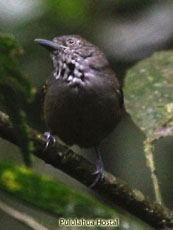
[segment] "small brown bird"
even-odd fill
[[[78,35],[67,35],[65,36],[55,37],[53,41],[42,39],[35,39],[36,42],[50,51],[54,68],[52,76],[47,80],[45,88],[44,109],[44,118],[49,130],[46,134],[47,138],[47,146],[52,139],[52,135],[56,135],[68,145],[72,145],[76,144],[84,148],[94,147],[97,154],[97,169],[95,173],[97,175],[95,180],[90,187],[95,186],[99,180],[103,178],[104,173],[102,161],[98,149],[99,143],[110,133],[114,130],[120,119],[124,108],[123,95],[120,85],[117,78],[111,69],[105,56],[98,48]]]

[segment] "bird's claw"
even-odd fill
[[[52,136],[50,132],[45,132],[44,135],[46,138],[46,144],[44,150],[45,151],[46,151],[49,145],[52,144],[54,145],[52,146],[55,146],[56,140],[54,136]]]
[[[98,168],[96,171],[91,174],[94,175],[99,175],[100,174],[101,175],[101,179],[103,179],[104,175],[104,170],[102,169],[98,170]]]
[[[96,168],[97,168],[95,172],[92,173],[92,175],[97,175],[94,181],[89,187],[92,188],[100,181],[103,179],[104,175],[104,170],[102,161],[100,157],[99,157],[96,164]]]

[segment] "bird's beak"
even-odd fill
[[[59,50],[61,46],[61,45],[55,42],[49,40],[43,39],[37,38],[39,39],[35,39],[34,41],[45,48],[49,50],[50,52],[55,50]]]

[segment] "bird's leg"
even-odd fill
[[[96,171],[92,174],[95,175],[96,175],[96,177],[94,181],[90,186],[90,188],[93,188],[99,181],[103,179],[104,175],[104,170],[103,163],[101,157],[101,156],[97,147],[96,145],[94,148],[97,155],[96,166]]]
[[[45,151],[46,151],[48,147],[52,142],[53,146],[54,146],[56,142],[56,140],[54,136],[53,137],[49,131],[47,132],[45,132],[44,135],[46,138],[46,144],[44,150]]]

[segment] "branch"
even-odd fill
[[[109,173],[105,172],[103,180],[93,189],[98,192],[98,194],[102,196],[108,200],[112,203],[120,206],[134,215],[138,217],[156,229],[173,228],[173,212],[165,207],[159,204],[152,202],[148,199],[145,198],[143,194],[139,191],[131,189],[128,185],[123,182]],[[78,155],[71,150],[65,145],[61,144],[57,141],[54,147],[47,149],[49,150],[44,151],[46,140],[42,134],[28,126],[29,133],[34,145],[34,149],[33,154],[41,159],[47,163],[59,169],[68,174],[85,185],[89,185],[94,179],[92,175],[93,171],[95,171],[95,166],[82,157]],[[13,127],[8,116],[2,112],[0,112],[0,136],[5,139],[15,144],[17,144],[14,132]]]

